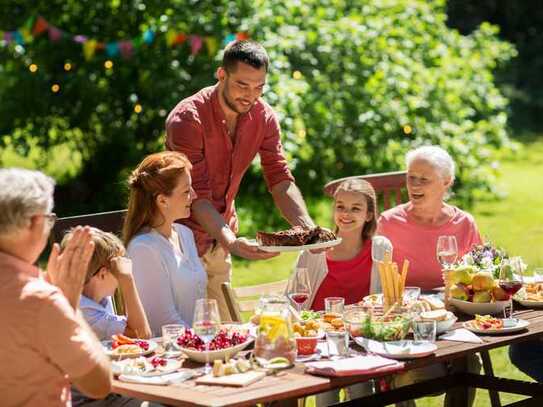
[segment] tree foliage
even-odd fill
[[[279,0],[226,1],[139,1],[17,1],[28,7],[12,6],[0,19],[0,28],[22,24],[28,15],[37,12],[67,31],[87,33],[100,38],[134,37],[149,25],[223,37],[229,32],[248,30],[251,36],[265,45],[272,59],[268,88],[264,96],[280,115],[285,148],[298,183],[307,197],[320,196],[323,183],[335,177],[403,169],[403,154],[411,147],[427,143],[440,144],[450,152],[460,165],[455,190],[459,201],[466,204],[485,193],[493,192],[495,167],[500,153],[511,147],[507,134],[506,99],[495,85],[494,72],[516,53],[511,45],[497,39],[497,28],[485,23],[466,36],[446,26],[445,2],[417,0],[310,0],[286,2]],[[122,184],[128,170],[147,153],[162,148],[165,116],[178,100],[211,83],[218,59],[201,54],[192,58],[187,47],[169,48],[162,42],[145,49],[128,61],[118,60],[111,71],[104,70],[104,59],[98,56],[88,63],[82,59],[80,48],[72,44],[55,45],[39,38],[21,53],[13,47],[0,49],[3,61],[0,73],[0,134],[8,134],[20,153],[25,154],[33,143],[47,151],[54,145],[68,142],[81,157],[81,171],[64,182],[63,189],[69,202],[77,202],[79,212],[122,207]],[[277,221],[270,214],[271,199],[254,199],[266,194],[257,163],[243,184],[238,207],[261,225]],[[62,91],[53,95],[49,89],[54,80],[62,84]],[[26,69],[31,60],[41,66],[36,75]],[[67,59],[76,67],[68,74],[61,68]],[[144,107],[141,114],[134,113],[135,101]]]

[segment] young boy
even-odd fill
[[[91,327],[100,340],[109,340],[113,334],[123,334],[130,337],[147,338],[151,336],[150,328],[137,291],[132,272],[131,260],[124,257],[125,249],[119,238],[111,233],[104,232],[96,228],[91,228],[91,235],[95,248],[94,252],[89,264],[80,303],[80,308],[86,321]],[[111,305],[110,298],[118,287],[120,287],[123,297],[126,316],[120,316],[115,314]],[[61,245],[63,249],[72,237],[72,231],[69,231],[64,237]]]

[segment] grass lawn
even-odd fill
[[[504,163],[499,181],[500,188],[508,195],[501,201],[478,203],[471,211],[476,219],[482,234],[497,245],[506,249],[511,255],[521,255],[530,268],[538,266],[543,267],[543,234],[543,181],[540,174],[543,174],[543,140],[525,145],[523,150]],[[234,259],[233,283],[237,286],[258,284],[287,278],[292,269],[297,254],[287,253],[267,261],[257,262],[250,262]],[[510,364],[506,347],[491,352],[494,370],[497,375],[509,378],[525,380],[529,379]],[[317,220],[320,224],[328,225],[330,217],[330,204],[324,201],[316,204],[319,208]],[[475,405],[478,407],[489,406],[490,402],[486,391],[478,390]],[[418,406],[441,406],[443,397],[424,398],[418,402]],[[501,394],[502,403],[510,403],[523,397]]]

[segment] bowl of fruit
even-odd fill
[[[448,277],[451,285],[449,291],[449,303],[462,312],[469,315],[484,314],[494,315],[503,312],[504,308],[510,303],[510,295],[508,292],[508,287],[501,287],[491,272],[478,270],[475,266],[467,265],[461,265],[450,271]]]
[[[197,362],[206,363],[207,361],[211,362],[218,359],[228,359],[234,356],[240,351],[250,344],[254,339],[246,330],[234,329],[230,327],[222,327],[212,340],[209,343],[207,347],[202,339],[197,335],[191,329],[187,329],[184,334],[179,337],[175,343],[176,347],[184,353],[192,360]]]

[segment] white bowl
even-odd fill
[[[476,303],[450,298],[449,302],[460,311],[466,314],[471,315],[484,315],[488,314],[493,315],[497,314],[503,311],[510,301],[500,301],[485,303]]]
[[[202,363],[206,363],[206,361],[212,362],[215,360],[223,360],[226,358],[230,358],[236,355],[240,351],[250,344],[254,339],[253,337],[249,337],[245,342],[232,347],[227,348],[219,350],[209,351],[199,351],[192,349],[183,348],[179,346],[175,343],[175,347],[176,346],[192,360],[198,362]]]
[[[438,320],[436,326],[437,328],[436,333],[439,334],[443,333],[449,330],[454,324],[457,320],[456,316],[450,312],[449,313],[449,318],[445,320],[439,321]]]

